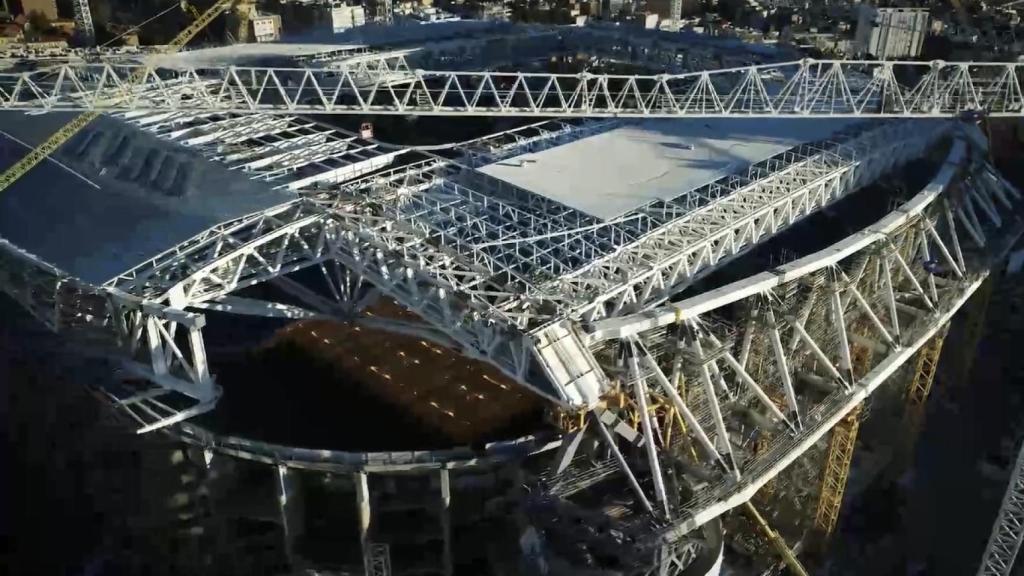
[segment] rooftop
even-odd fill
[[[56,158],[41,163],[0,196],[0,235],[44,260],[88,282],[101,283],[218,223],[291,200],[292,195],[232,172],[218,163],[205,161],[197,152],[157,138],[113,118],[102,115],[57,151]],[[0,114],[0,169],[5,169],[71,118],[70,114],[25,115],[14,113]]]
[[[217,66],[233,64],[238,65],[247,63],[260,64],[270,59],[298,59],[328,52],[343,51],[355,51],[365,48],[361,43],[254,43],[202,48],[170,54],[151,55],[147,62],[155,66],[170,68]],[[266,13],[259,16],[268,16]]]
[[[728,175],[743,171],[750,165],[803,143],[825,139],[853,122],[846,120],[821,120],[709,119],[705,120],[649,120],[628,124],[539,152],[519,155],[481,168],[482,172],[604,220],[613,219],[654,200],[669,200]]]

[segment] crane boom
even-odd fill
[[[411,70],[403,55],[380,54],[351,60],[340,68],[218,66],[162,68],[136,65],[71,63],[32,72],[0,73],[0,109],[64,111],[122,111],[153,110],[192,113],[362,114],[595,117],[835,117],[962,118],[975,121],[983,116],[1024,116],[1023,62],[916,62],[837,60],[803,60],[665,75],[562,74],[525,72]],[[147,74],[137,81],[123,80],[133,78],[141,67]]]
[[[85,112],[77,116],[0,175],[0,192],[2,192],[57,149],[98,116],[100,112]],[[175,53],[183,47],[219,15],[230,7],[235,0],[219,0],[204,12],[169,42],[163,53]],[[129,86],[143,78],[146,73],[146,67],[140,67],[130,76],[126,85]]]
[[[235,0],[218,0],[214,5],[200,15],[187,27],[183,30],[172,40],[168,43],[165,53],[172,53],[178,51],[207,26],[219,15],[226,10],[233,4]],[[182,6],[187,6],[191,8],[185,1]]]

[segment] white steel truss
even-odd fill
[[[949,127],[944,125],[890,124],[833,142],[805,144],[749,167],[746,174],[731,175],[669,201],[656,201],[636,211],[659,224],[653,231],[607,255],[537,288],[540,294],[554,293],[570,302],[572,316],[591,321],[641,310],[666,299],[720,263],[741,254],[759,242],[908,161],[920,157]]]
[[[80,48],[63,46],[59,47],[47,44],[20,43],[0,45],[0,57],[13,60],[31,61],[37,63],[57,60],[80,59],[88,58],[108,60],[123,58],[137,58],[166,53],[166,45],[125,46],[105,47],[91,47]]]
[[[114,279],[109,286],[180,308],[220,300],[235,290],[329,260],[344,259],[345,266],[459,342],[469,355],[490,361],[512,377],[562,404],[593,406],[606,386],[606,379],[584,343],[576,323],[646,309],[680,288],[682,281],[661,278],[662,271],[692,279],[903,162],[919,156],[951,126],[942,122],[916,128],[893,122],[851,133],[836,143],[806,145],[753,166],[745,176],[731,176],[670,201],[658,201],[609,222],[601,220],[436,156],[321,192],[308,190],[308,198],[219,225]],[[491,148],[493,157],[602,128],[588,124],[571,128],[529,127],[496,138],[456,147],[455,154],[473,159],[465,150]],[[170,129],[182,139],[194,133],[191,128],[175,129],[169,120],[148,125],[159,133]],[[218,152],[220,159],[250,160],[252,152],[246,147]]]
[[[134,112],[122,115],[125,120],[157,136],[198,150],[201,154],[251,178],[268,182],[275,188],[292,191],[299,191],[338,184],[365,175],[390,164],[405,150],[365,139],[346,131],[291,116],[219,114],[150,113]]]
[[[74,279],[5,242],[0,245],[0,287],[53,329],[79,332],[123,353],[131,373],[157,386],[118,393],[116,401],[138,418],[143,431],[173,423],[212,407],[219,393],[207,369],[201,333],[203,317],[184,308],[265,309],[284,317],[308,317],[309,312],[231,296],[236,290],[319,265],[340,301],[363,301],[367,284],[414,313],[474,357],[486,359],[513,378],[562,406],[591,410],[592,431],[601,434],[617,465],[606,468],[626,477],[647,522],[657,521],[657,548],[747,500],[876,389],[957,311],[988,273],[990,263],[1021,235],[1020,194],[958,138],[935,178],[923,191],[874,225],[830,247],[772,271],[651,310],[681,285],[677,280],[653,282],[601,312],[582,314],[573,304],[584,301],[559,283],[596,263],[622,256],[688,216],[695,237],[729,229],[731,237],[712,241],[682,268],[691,277],[901,163],[920,155],[949,131],[945,122],[921,130],[898,122],[851,133],[836,142],[803,146],[691,196],[650,205],[605,222],[479,173],[436,155],[218,225],[97,288]],[[234,116],[217,112],[198,120],[178,113],[132,116],[139,124],[169,138],[205,138],[260,141],[249,132],[280,134],[293,129],[292,118]],[[484,161],[593,128],[585,123],[507,133],[508,141],[485,139],[454,148],[461,158]],[[216,150],[220,160],[244,162],[301,149],[326,134],[315,130],[232,150]],[[669,487],[664,471],[684,457],[683,438],[704,454],[688,466],[711,480],[708,488],[682,501]],[[640,260],[646,267],[686,252],[686,246],[666,244]],[[870,346],[875,352],[865,375],[852,372],[853,346]],[[756,435],[773,431],[766,449],[751,449]],[[306,294],[317,314],[335,309]],[[611,395],[621,393],[622,406],[598,407]],[[623,282],[644,281],[644,268],[635,268]],[[625,439],[644,450],[618,450]],[[856,322],[869,328],[868,335],[850,329]]]
[[[165,69],[114,64],[71,63],[32,72],[0,74],[0,109],[33,110],[158,111],[304,113],[352,113],[442,115],[500,115],[654,117],[706,117],[729,116],[766,117],[948,117],[970,112],[997,116],[1024,115],[1024,96],[1020,76],[1024,64],[989,62],[898,62],[810,60],[674,74],[644,75],[566,74],[408,70],[387,57],[367,57],[339,69],[241,67]],[[127,81],[134,73],[139,79],[135,84]]]
[[[634,470],[623,453],[617,470],[629,471],[635,489],[666,528],[661,537],[670,540],[745,500],[879,385],[954,313],[987,272],[986,261],[1020,232],[1009,216],[1020,202],[1019,193],[981,163],[960,176],[967,146],[959,142],[932,185],[879,223],[831,247],[778,269],[650,312],[594,322],[587,337],[572,322],[561,322],[531,338],[490,316],[489,299],[508,296],[485,258],[463,265],[456,245],[424,241],[436,229],[374,214],[358,201],[321,198],[301,200],[217,227],[111,282],[104,290],[117,294],[125,291],[168,306],[253,306],[250,302],[225,298],[233,291],[307,266],[334,263],[442,329],[469,354],[487,358],[512,376],[557,402],[587,406],[608,390],[609,380],[629,387],[642,426],[628,434],[641,444],[652,439],[643,464]],[[713,490],[690,502],[672,502],[663,482],[651,476],[679,454],[663,440],[668,424],[653,406],[672,406],[696,446],[709,456],[707,475],[729,473]],[[445,161],[437,159],[374,177],[377,183],[398,182],[401,188],[377,187],[375,203],[421,187],[422,181],[408,180],[412,169],[424,174],[445,168]],[[754,453],[738,436],[745,421],[782,429],[767,451]],[[876,348],[872,368],[858,380],[850,370],[852,342]],[[984,240],[978,245],[965,245],[966,228],[954,215],[969,205],[989,207],[967,221]],[[594,416],[622,435],[623,420],[607,410]],[[625,378],[608,363],[609,352],[625,350]],[[872,327],[868,337],[846,332],[855,321]],[[686,393],[674,388],[680,380],[697,383]],[[953,181],[962,181],[957,194],[947,191]],[[468,299],[456,301],[469,287],[475,290]],[[565,360],[583,349],[582,361]],[[339,280],[334,290],[347,290]]]
[[[1022,445],[1011,474],[1006,492],[984,553],[981,565],[977,573],[980,576],[1009,576],[1024,538],[1024,445]]]
[[[670,542],[743,502],[811,446],[900,367],[958,310],[988,274],[989,267],[1024,231],[1019,221],[1010,224],[1009,214],[1019,214],[1022,197],[1011,187],[1000,187],[1009,205],[999,204],[1000,218],[983,217],[987,241],[982,247],[964,248],[962,227],[952,223],[952,214],[962,204],[998,196],[993,187],[983,185],[991,168],[975,159],[967,160],[965,143],[959,141],[934,180],[918,195],[875,224],[830,247],[780,267],[664,307],[633,316],[598,321],[589,327],[592,352],[619,385],[649,391],[649,402],[634,404],[673,406],[686,424],[683,429],[703,455],[704,477],[719,475],[711,486],[660,515],[662,526],[651,544]],[[689,454],[664,440],[664,431],[673,424],[671,418],[658,425],[636,427],[643,443],[657,442],[660,467]],[[637,455],[631,471],[651,502],[659,502],[659,467],[644,462],[651,456]],[[875,350],[865,373],[856,375],[851,369],[853,344]],[[640,360],[624,372],[607,361],[608,355],[623,349]],[[759,430],[773,432],[766,448],[752,449]],[[850,329],[855,324],[868,327],[867,333]],[[650,411],[651,416],[662,419],[664,412]]]
[[[75,23],[75,32],[79,34],[90,44],[94,43],[95,39],[95,29],[88,0],[73,0],[73,11]]]
[[[461,346],[468,355],[488,360],[516,380],[559,403],[568,400],[530,373],[532,347],[526,335],[513,329],[510,321],[492,317],[489,301],[506,293],[487,266],[460,258],[448,248],[431,244],[429,232],[333,199],[295,201],[269,210],[228,222],[206,232],[113,280],[108,286],[181,307],[219,298],[236,290],[331,260],[337,261],[422,318],[440,328]]]
[[[52,330],[80,338],[91,348],[114,355],[129,375],[148,384],[128,383],[116,389],[115,402],[140,422],[139,432],[145,432],[184,420],[213,408],[221,392],[209,371],[202,334],[205,319],[202,315],[169,307],[115,290],[96,287],[60,271],[0,238],[0,289]]]
[[[149,70],[140,86],[125,86],[128,65],[72,65],[0,78],[0,109],[63,110],[78,107],[123,111],[125,119],[160,137],[194,147],[213,160],[304,194],[300,199],[215,226],[99,287],[87,285],[0,239],[0,287],[53,329],[79,334],[108,349],[119,350],[128,373],[151,384],[108,391],[148,432],[213,408],[220,392],[207,368],[202,336],[204,318],[187,307],[285,318],[352,317],[380,294],[417,314],[425,323],[371,319],[381,327],[455,345],[564,407],[591,412],[581,433],[600,434],[610,457],[578,478],[573,463],[546,480],[568,494],[622,473],[635,497],[641,523],[658,527],[647,545],[657,555],[680,543],[680,537],[743,502],[800,456],[907,361],[961,306],[987,275],[990,266],[1021,233],[1021,195],[958,138],[931,185],[870,228],[790,264],[670,305],[664,301],[705,272],[868,182],[948,141],[951,123],[890,122],[859,127],[828,142],[806,144],[673,200],[657,201],[610,221],[600,220],[470,169],[607,129],[621,121],[570,119],[544,122],[438,150],[417,150],[422,160],[356,180],[354,165],[393,154],[373,143],[299,118],[304,112],[596,116],[870,116],[937,117],[974,111],[1000,115],[1021,115],[1020,64],[827,62],[814,61],[659,76],[566,75],[411,71],[403,57],[365,54],[328,69]],[[1019,497],[1022,452],[981,573],[1006,573],[1020,543]],[[307,308],[239,297],[236,291],[268,280],[299,299]],[[333,302],[284,276],[309,266],[321,268]],[[671,485],[682,461],[708,487],[685,497]],[[852,371],[855,346],[874,350],[865,374]],[[768,431],[767,446],[752,447]]]
[[[406,57],[411,52],[407,50],[392,51],[350,56],[341,60],[336,60],[328,63],[325,68],[341,71],[348,75],[355,83],[366,86],[376,85],[383,87],[405,84],[415,80],[415,76],[408,63]]]
[[[137,111],[119,114],[124,120],[159,137],[197,150],[207,158],[271,183],[275,188],[297,191],[317,190],[358,178],[392,163],[401,155],[416,151],[433,152],[452,157],[465,166],[478,167],[521,154],[541,151],[608,130],[620,125],[616,120],[548,120],[464,142],[412,148],[405,148],[362,139],[354,133],[298,117],[257,114],[239,114],[166,112],[162,113]]]

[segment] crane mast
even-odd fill
[[[95,30],[89,4],[89,0],[73,0],[73,11],[76,31],[87,44],[92,45],[95,40]]]

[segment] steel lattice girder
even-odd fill
[[[977,234],[982,241],[976,245],[979,249],[987,247],[991,240],[983,231],[994,223],[997,228],[1003,225],[1003,219],[995,212],[978,211],[979,217],[972,222],[971,217],[958,218],[953,215],[969,212],[966,207],[981,204],[999,206],[996,210],[1014,210],[1012,202],[1019,197],[1019,192],[999,177],[1001,192],[995,192],[995,187],[987,184],[993,181],[995,169],[988,165],[981,165],[961,177],[954,184],[966,193],[959,194],[963,201],[949,203],[949,222],[945,226],[957,228],[958,234],[957,246],[967,249],[959,236]],[[709,291],[689,300],[690,308],[684,311],[677,305],[667,305],[641,313],[606,319],[595,322],[588,328],[588,340],[594,342],[609,339],[622,338],[677,322],[680,314],[697,314],[716,307],[732,298],[727,289],[722,288]],[[867,245],[884,240],[872,228],[851,236],[835,246],[835,257],[847,257],[864,249]],[[805,273],[800,266],[805,258],[779,269],[790,276],[797,276]],[[743,287],[745,291],[757,292],[762,289],[762,284],[751,283],[749,287]],[[761,274],[768,286],[775,282],[769,278],[771,274]],[[1006,204],[993,200],[1001,194],[1006,196]],[[937,195],[937,191],[932,185],[927,191]],[[965,225],[965,221],[971,228],[980,226],[975,233]],[[947,211],[943,208],[943,223]]]
[[[671,518],[657,534],[657,540],[667,543],[752,497],[762,486],[807,450],[908,360],[960,308],[986,276],[993,258],[1000,258],[1024,230],[1024,226],[1006,217],[1021,212],[1021,196],[1009,187],[1002,192],[1013,198],[1010,209],[1000,204],[1001,218],[985,218],[983,224],[988,240],[982,249],[964,250],[952,214],[968,196],[992,198],[994,192],[976,184],[990,168],[984,164],[971,166],[960,193],[950,194],[951,184],[961,180],[959,163],[964,161],[966,146],[960,141],[951,154],[951,159],[921,193],[876,224],[828,248],[778,268],[647,313],[595,323],[591,337],[596,355],[626,340],[642,342],[649,355],[644,375],[649,390],[663,389],[668,378],[657,372],[680,361],[687,380],[706,383],[689,392],[686,402],[698,425],[687,427],[700,446],[713,441],[707,474],[721,474],[721,462],[733,477],[717,480],[705,491],[672,511]],[[730,429],[751,409],[768,413],[774,425],[804,423],[793,434],[775,433],[766,449],[751,452],[727,439]],[[850,371],[852,339],[875,350],[864,374]],[[756,341],[777,345],[758,348],[771,351],[754,365],[741,350],[748,329]],[[770,397],[794,397],[794,415],[782,417]],[[923,253],[935,253],[945,271],[939,277],[925,269]],[[815,293],[823,294],[802,323],[799,312]],[[871,327],[867,337],[848,333],[856,321]],[[683,326],[677,346],[665,328],[674,324]],[[780,337],[794,335],[795,347],[787,351]],[[806,391],[809,387],[830,391],[823,399]],[[662,447],[662,459],[675,458],[673,448]]]
[[[532,73],[412,71],[413,80],[401,80],[383,57],[375,66],[364,63],[352,69],[238,67],[169,69],[111,64],[73,63],[38,71],[0,75],[0,109],[125,111],[147,109],[156,111],[306,113],[353,113],[443,115],[500,115],[658,117],[794,117],[821,116],[948,117],[971,111],[996,116],[1024,116],[1024,97],[1020,77],[1024,64],[984,62],[896,62],[811,60],[678,74],[645,75],[557,74]],[[911,85],[901,85],[896,78],[913,78]],[[136,72],[141,78],[133,84],[127,80]]]
[[[246,286],[331,259],[349,251],[362,254],[358,244],[365,239],[382,255],[354,260],[360,267],[379,259],[405,269],[411,261],[417,277],[434,276],[432,293],[444,306],[431,308],[427,319],[444,331],[452,324],[452,305],[472,318],[453,323],[464,334],[456,338],[471,356],[484,357],[517,379],[564,403],[588,405],[596,400],[604,381],[588,379],[600,373],[573,326],[572,306],[603,301],[561,285],[598,286],[596,276],[584,283],[570,274],[611,254],[620,259],[639,253],[643,264],[669,272],[679,267],[659,263],[686,262],[689,254],[709,256],[689,264],[692,276],[749,247],[898,163],[919,154],[949,126],[943,122],[914,132],[914,138],[902,143],[907,128],[896,124],[868,130],[842,144],[808,145],[754,166],[746,178],[731,176],[672,202],[659,201],[621,219],[605,222],[448,161],[430,159],[342,186],[337,197],[346,198],[344,206],[333,201],[334,193],[320,195],[319,203],[296,202],[222,224],[115,279],[110,285],[147,298],[166,299],[177,308],[209,301]],[[643,268],[638,265],[621,274],[606,274],[604,290],[648,292]],[[540,366],[554,385],[554,393],[529,374],[529,350],[539,353]],[[380,278],[385,294],[399,283],[392,269],[382,276],[373,270],[366,275]],[[421,305],[421,295],[402,288],[400,302],[414,310]],[[647,304],[665,296],[678,282],[668,282],[660,292],[643,296]],[[897,152],[878,144],[902,142]],[[348,233],[338,228],[345,221]]]
[[[1001,506],[984,553],[981,565],[977,573],[980,576],[1009,576],[1024,538],[1024,446],[1023,444],[1014,465]]]
[[[670,297],[723,261],[745,252],[757,243],[910,160],[920,157],[933,142],[947,132],[947,126],[891,123],[838,143],[802,146],[749,168],[747,177],[730,176],[672,201],[653,203],[639,210],[664,222],[658,228],[618,250],[538,288],[539,293],[555,293],[572,303],[571,316],[591,321],[637,311]]]
[[[196,115],[179,112],[153,113],[138,111],[121,115],[125,120],[161,138],[195,148],[206,157],[273,183],[275,187],[300,190],[322,182],[333,185],[354,179],[388,164],[410,150],[376,142],[364,142],[355,135],[343,130],[294,117],[259,114],[244,115],[211,113]],[[432,150],[449,152],[462,164],[473,167],[495,162],[524,152],[537,152],[607,130],[619,125],[615,120],[571,121],[547,120],[465,142],[427,147]],[[305,177],[292,177],[298,168],[304,168]]]
[[[502,295],[503,287],[492,282],[493,272],[475,264],[466,264],[454,254],[427,241],[425,233],[389,218],[330,201],[299,200],[264,212],[232,221],[206,232],[147,263],[111,281],[109,286],[182,307],[215,299],[239,289],[329,260],[336,260],[418,315],[440,328],[463,347],[468,356],[485,358],[512,377],[558,403],[566,399],[529,374],[532,347],[526,335],[512,328],[513,322],[490,319],[488,301]]]
[[[129,398],[116,398],[120,403],[143,413],[139,419],[144,431],[172,423],[214,408],[220,392],[209,372],[201,330],[206,322],[202,315],[168,307],[115,290],[94,286],[62,272],[0,238],[0,290],[9,295],[50,329],[73,336],[104,353],[114,353],[131,375],[149,381],[158,387]],[[175,392],[187,401],[166,404],[156,398]]]
[[[76,33],[84,37],[89,44],[95,43],[95,29],[90,9],[88,0],[74,0],[72,5],[75,24],[75,29]]]
[[[300,119],[261,114],[237,115],[133,112],[122,115],[125,120],[164,139],[195,148],[206,157],[224,164],[227,168],[245,173],[251,178],[270,182],[275,188],[297,191],[345,182],[384,167],[406,151],[401,148],[365,140],[353,133]]]
[[[821,491],[814,520],[815,526],[823,535],[830,536],[837,524],[847,483],[850,466],[855,448],[863,404],[859,404],[833,428],[827,451]]]
[[[950,126],[943,124],[912,126],[895,124],[872,128],[844,142],[802,146],[754,165],[745,176],[731,175],[672,200],[657,201],[609,222],[605,222],[482,174],[447,165],[424,170],[413,164],[406,177],[390,178],[384,184],[376,177],[347,184],[341,192],[350,197],[366,197],[393,204],[386,212],[394,218],[439,235],[438,241],[493,272],[506,274],[507,295],[492,302],[498,310],[495,316],[514,318],[519,329],[534,330],[565,318],[591,320],[647,307],[725,259],[740,254],[759,241],[908,160],[916,158]],[[393,190],[380,200],[383,186]]]

